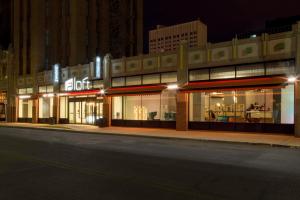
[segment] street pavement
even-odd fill
[[[160,199],[185,200],[189,199],[214,200],[257,200],[300,200],[300,149],[256,145],[184,140],[136,137],[116,135],[86,134],[67,132],[61,130],[53,131],[0,127],[0,200],[12,200],[16,199],[29,200],[57,200],[61,199],[84,200],[96,199],[105,200],[149,200]]]

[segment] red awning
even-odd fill
[[[242,79],[228,80],[208,81],[192,82],[188,83],[188,84],[180,90],[183,92],[187,91],[200,90],[214,90],[218,89],[247,88],[265,88],[272,87],[272,88],[276,87],[281,86],[287,82],[287,78],[283,77],[264,77],[260,78]]]

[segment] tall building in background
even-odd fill
[[[156,53],[176,50],[180,46],[180,41],[184,40],[188,42],[189,47],[201,47],[207,43],[207,26],[199,20],[186,23],[165,27],[158,25],[156,30],[149,31],[149,53]]]
[[[97,55],[102,56],[107,53],[111,53],[115,57],[135,55],[142,53],[143,29],[143,0],[20,0],[12,0],[13,24],[12,31],[13,35],[14,61],[14,65],[19,67],[17,74],[24,75],[51,69],[54,64],[59,63],[62,67],[88,63],[94,60]]]
[[[10,43],[10,1],[8,0],[0,0],[0,37],[0,47],[7,49]]]

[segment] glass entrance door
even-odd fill
[[[73,100],[69,102],[69,123],[74,124],[87,124],[94,125],[97,119],[101,118],[103,115],[103,103],[92,99],[73,99]]]

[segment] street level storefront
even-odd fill
[[[36,99],[33,94],[33,88],[20,88],[22,89],[18,89],[18,95],[19,95],[17,99],[17,116],[18,122],[28,123],[32,123],[33,121],[33,114],[35,111],[36,110],[34,104]]]
[[[237,66],[224,68],[202,69],[201,73],[196,70],[190,71],[190,78],[192,80],[185,89],[189,96],[189,129],[208,130],[249,131],[258,132],[276,132],[292,134],[294,132],[295,100],[295,84],[287,78],[294,75],[294,61],[284,61],[278,62],[241,66]],[[203,81],[196,81],[200,79]]]
[[[17,111],[18,117],[17,115],[18,122],[29,123],[57,123],[86,124],[94,125],[97,119],[103,118],[103,96],[100,90],[103,86],[101,81],[90,81],[86,78],[79,80],[72,78],[67,81],[56,91],[54,85],[44,85],[38,87],[38,91],[35,95],[33,88],[22,88],[18,89],[17,103],[18,103]]]
[[[6,108],[7,102],[7,96],[6,92],[0,92],[0,121],[6,121],[7,115],[6,117],[7,110],[7,106]]]
[[[169,87],[167,87],[177,82],[177,72],[169,72],[167,73],[155,74],[126,77],[120,77],[112,79],[112,88],[108,90],[108,95],[110,95],[112,100],[111,107],[111,125],[115,126],[138,127],[148,127],[171,128],[176,128],[176,114],[177,110],[176,99],[177,91]]]
[[[82,124],[87,124],[94,125],[98,119],[103,118],[103,92],[101,88],[103,88],[102,82],[98,80],[96,81],[90,81],[86,78],[80,79],[73,78],[66,81],[61,87],[59,97],[59,123]]]

